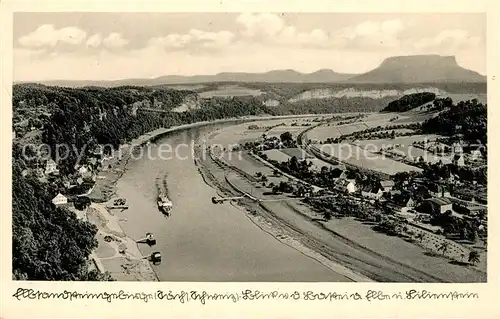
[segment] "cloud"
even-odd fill
[[[106,47],[111,48],[121,48],[128,44],[130,40],[124,39],[120,33],[112,32],[114,33],[109,34],[109,36],[103,39],[103,43]]]
[[[288,26],[283,29],[270,40],[271,41],[279,44],[304,46],[321,47],[325,47],[330,45],[330,39],[328,34],[323,30],[319,29],[315,29],[309,32],[298,32],[294,26]]]
[[[35,47],[50,46],[54,47],[58,42],[62,42],[75,45],[81,43],[86,37],[86,32],[78,28],[74,27],[67,27],[59,29],[55,29],[53,25],[48,24],[38,27],[36,30],[29,34],[19,38],[18,41],[21,45],[28,47]]]
[[[186,45],[191,41],[191,36],[187,34],[170,34],[164,37],[154,37],[148,40],[149,45],[157,47],[170,48],[182,48]]]
[[[401,45],[400,33],[406,28],[405,24],[399,19],[392,19],[394,20],[376,21],[366,21],[354,26],[348,26],[335,33],[332,40],[340,47],[349,47],[355,49],[364,49],[368,48],[372,49],[379,48],[393,48]]]
[[[250,37],[260,36],[265,37],[270,37],[274,36],[284,29],[285,25],[284,20],[275,14],[269,13],[243,13],[237,17],[236,21],[245,27],[245,29],[242,34],[245,36]]]
[[[156,37],[149,39],[148,44],[154,47],[160,47],[166,49],[181,49],[196,48],[200,47],[218,49],[228,46],[232,41],[234,37],[234,34],[228,31],[208,32],[196,29],[192,29],[186,34],[169,34],[163,37]]]
[[[481,44],[481,39],[478,37],[473,37],[469,35],[467,31],[459,29],[453,29],[451,30],[443,30],[434,37],[430,37],[424,38],[419,40],[414,43],[414,47],[418,50],[425,51],[431,51],[436,50],[449,52],[453,52],[458,50],[462,50],[470,48],[474,48]]]
[[[199,42],[203,42],[203,45],[207,47],[223,47],[229,45],[234,38],[234,34],[228,31],[210,32],[206,32],[195,29],[190,30],[190,35]]]
[[[101,44],[102,40],[102,38],[100,34],[95,34],[88,38],[86,45],[92,47],[96,48],[97,47]]]
[[[241,33],[244,38],[260,41],[270,44],[290,45],[303,46],[307,45],[314,46],[328,46],[330,42],[329,35],[323,29],[316,29],[306,32],[300,32],[293,26],[286,26],[285,21],[279,15],[271,13],[243,13],[237,17],[236,22],[243,26],[243,29]]]
[[[330,31],[317,28],[312,30],[304,31],[297,30],[295,26],[287,26],[284,19],[277,14],[267,13],[243,13],[237,17],[236,22],[243,26],[241,33],[244,38],[249,39],[269,44],[277,44],[302,47],[306,46],[315,47],[321,47],[330,49],[335,48],[350,48],[355,49],[396,47],[400,44],[399,35],[406,27],[404,23],[399,19],[386,20],[382,21],[366,21],[353,26],[345,27],[339,30],[334,30]]]

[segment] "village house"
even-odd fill
[[[461,155],[454,155],[452,162],[452,164],[457,166],[461,167],[465,166],[465,161],[463,156]]]
[[[381,198],[383,194],[383,192],[381,188],[377,186],[369,185],[365,185],[361,190],[361,194],[364,198],[377,200]]]
[[[45,175],[56,174],[58,173],[57,166],[56,162],[52,159],[48,159],[46,164],[45,171]]]
[[[412,195],[408,192],[405,192],[397,194],[393,197],[393,201],[398,205],[402,207],[405,207],[410,208],[415,207],[416,202]]]
[[[335,188],[340,191],[345,192],[351,194],[357,191],[356,182],[354,179],[347,179],[341,178],[337,180]]]
[[[466,215],[473,216],[477,216],[477,215],[486,213],[486,207],[478,205],[472,204],[468,205],[458,205],[454,206],[456,211],[459,213]]]
[[[59,193],[59,194],[55,196],[52,200],[52,203],[57,206],[59,206],[64,205],[68,203],[67,197]]]
[[[394,185],[394,182],[391,180],[385,180],[380,182],[380,187],[381,187],[383,192],[389,192],[393,189]]]
[[[423,213],[432,214],[430,215],[437,214],[442,214],[446,212],[447,211],[452,211],[452,204],[450,200],[445,198],[428,198],[430,199],[425,199],[419,207],[419,211]]]
[[[452,144],[452,153],[457,154],[462,154],[463,152],[463,148],[461,144],[461,143],[456,142]]]
[[[428,189],[431,196],[434,197],[438,198],[445,197],[450,197],[450,193],[447,189],[447,188],[442,185],[440,185],[435,183],[431,183],[428,185]]]
[[[478,149],[474,149],[470,151],[471,159],[475,160],[479,160],[483,158],[483,156],[480,150]]]

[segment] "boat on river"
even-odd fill
[[[157,202],[159,210],[166,215],[169,216],[171,211],[173,207],[173,205],[172,203],[165,194],[159,194]]]

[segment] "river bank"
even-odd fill
[[[117,280],[130,281],[179,280],[217,281],[234,280],[251,281],[262,278],[270,280],[295,281],[294,277],[305,281],[326,278],[330,281],[347,281],[344,277],[318,269],[313,276],[305,269],[316,269],[312,263],[297,255],[297,251],[282,248],[283,244],[276,242],[276,238],[260,238],[255,244],[249,239],[240,244],[234,238],[229,246],[225,238],[229,228],[234,235],[249,232],[252,238],[261,237],[256,231],[241,221],[242,215],[240,211],[236,217],[235,208],[224,207],[224,214],[219,213],[220,223],[234,223],[233,227],[216,224],[222,234],[211,233],[197,236],[202,238],[200,242],[189,239],[190,245],[196,246],[191,249],[193,256],[187,255],[185,250],[175,248],[172,243],[181,240],[180,246],[185,245],[185,234],[175,234],[176,217],[167,223],[158,211],[152,193],[156,197],[155,177],[165,176],[164,168],[172,165],[173,174],[168,175],[168,184],[186,177],[182,172],[188,173],[194,184],[198,182],[201,178],[193,162],[189,162],[193,169],[185,167],[187,162],[172,162],[166,166],[164,162],[133,158],[131,148],[145,144],[149,141],[169,140],[170,132],[173,139],[179,134],[197,134],[198,128],[214,125],[248,122],[259,120],[329,116],[313,114],[278,117],[252,117],[195,123],[167,129],[159,129],[141,136],[122,148],[121,157],[108,159],[99,175],[91,197],[94,209],[92,220],[99,228],[99,246],[95,254],[106,270]],[[178,214],[187,219],[190,214],[208,209],[213,214],[214,207],[199,203],[186,202],[183,198],[190,196],[200,196],[205,193],[207,198],[212,196],[204,183],[197,188],[182,184],[181,190],[174,182],[171,199],[174,204],[174,214]],[[272,257],[281,255],[297,260],[298,269],[290,268],[287,273],[278,275],[278,269],[269,274],[269,269],[276,267]],[[130,210],[111,213],[103,203],[114,197],[126,197]],[[151,253],[153,249],[158,249],[165,256],[170,257],[169,266],[154,266],[141,257]],[[156,248],[138,246],[135,240],[153,230],[163,246]],[[238,250],[247,251],[248,258],[235,262],[233,253]],[[177,226],[188,227],[184,233],[196,232],[197,225],[183,222]],[[215,261],[205,253],[214,249],[212,255],[220,255],[220,259]],[[274,252],[259,251],[251,246],[258,245]],[[215,275],[216,271],[224,268],[228,269],[226,274]],[[197,215],[192,220],[201,220],[210,215]],[[199,260],[196,264],[184,258],[193,259],[199,254]],[[105,237],[111,235],[119,238],[110,242]],[[128,174],[124,182],[122,178],[128,172],[132,162],[134,167]],[[216,223],[210,217],[204,223]],[[191,272],[185,265],[193,267]],[[165,250],[173,253],[164,254]],[[202,222],[199,227],[205,227]],[[144,169],[150,170],[144,173]]]
[[[478,271],[472,267],[465,267],[440,256],[431,254],[424,248],[397,237],[393,237],[374,231],[371,224],[349,218],[336,218],[329,221],[324,221],[322,215],[296,200],[280,200],[282,196],[271,196],[265,194],[267,189],[258,181],[253,178],[257,172],[264,176],[275,185],[282,180],[287,181],[286,176],[278,178],[273,175],[274,168],[268,166],[243,152],[232,152],[231,156],[219,153],[215,158],[221,161],[220,169],[227,172],[218,174],[217,187],[229,180],[239,189],[239,193],[250,193],[252,197],[263,199],[261,204],[255,203],[252,211],[262,215],[265,221],[276,220],[274,230],[283,228],[285,236],[300,240],[302,244],[312,251],[319,252],[328,259],[348,266],[353,270],[377,281],[402,282],[486,282],[486,272]],[[218,140],[213,143],[231,143],[235,139],[248,139],[249,134],[243,134],[248,130],[244,125],[230,127],[217,134],[211,134],[210,138]],[[238,196],[230,193],[224,196]],[[256,209],[262,205],[266,209]],[[257,139],[257,133],[252,137]],[[240,175],[233,178],[232,175]]]

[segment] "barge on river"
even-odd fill
[[[172,209],[173,205],[172,203],[165,194],[162,194],[158,196],[158,200],[157,202],[159,210],[164,214],[168,216],[170,216],[170,213]]]

